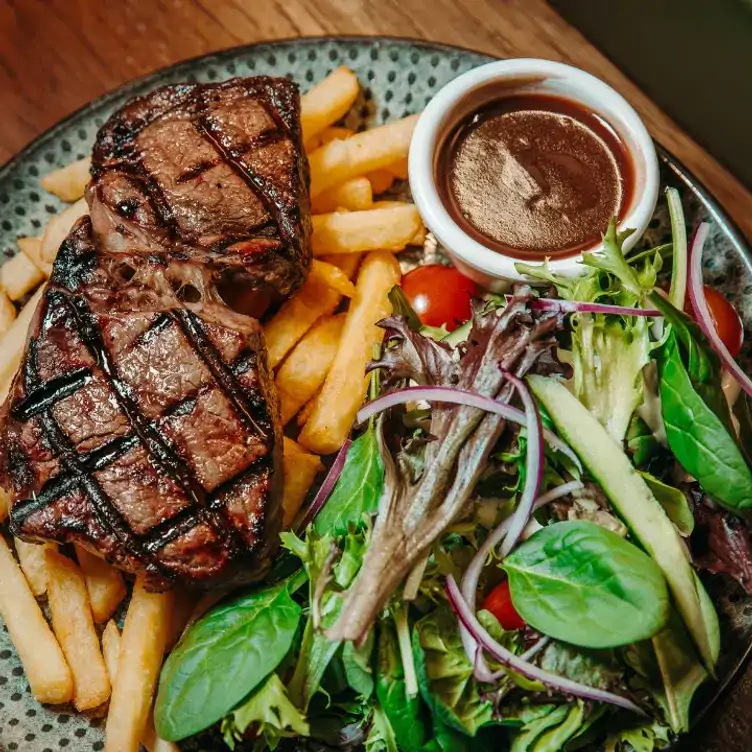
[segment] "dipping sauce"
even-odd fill
[[[611,219],[622,220],[629,206],[634,181],[631,161],[624,145],[615,130],[599,116],[573,101],[546,94],[521,94],[501,98],[483,106],[457,125],[445,139],[438,151],[436,165],[436,180],[443,203],[463,230],[487,247],[513,257],[530,260],[574,255],[597,244]]]

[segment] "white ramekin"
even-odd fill
[[[506,94],[528,93],[551,94],[575,101],[604,118],[622,139],[632,161],[634,182],[631,200],[619,228],[636,230],[624,243],[625,250],[631,249],[644,232],[653,214],[659,191],[658,162],[653,142],[645,126],[631,105],[618,93],[604,82],[581,70],[561,63],[539,59],[509,59],[482,65],[454,79],[437,93],[420,116],[412,138],[409,156],[409,178],[413,198],[427,226],[445,248],[459,269],[480,284],[491,289],[504,289],[512,281],[522,279],[513,266],[519,260],[488,248],[467,234],[452,218],[442,202],[435,180],[436,153],[448,132],[481,103],[470,92],[493,92],[497,82]],[[582,274],[581,253],[569,257],[551,260],[551,267],[557,273],[567,276]],[[600,243],[587,250],[598,251]]]

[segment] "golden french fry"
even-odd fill
[[[285,436],[283,448],[283,462],[284,480],[282,496],[283,518],[282,529],[290,529],[304,501],[306,496],[318,473],[324,469],[324,465],[318,456],[306,452],[302,447],[292,440]]]
[[[7,492],[0,486],[0,523],[4,522],[7,518],[9,513],[10,503],[10,498]]]
[[[311,276],[319,279],[332,289],[344,296],[350,298],[355,294],[355,287],[345,272],[337,266],[319,259],[314,259],[312,263]]]
[[[110,683],[93,620],[84,578],[78,566],[71,560],[54,550],[46,550],[48,576],[48,598],[53,628],[72,673],[74,688],[73,702],[77,710],[82,711],[101,706],[110,696]]]
[[[107,718],[105,752],[139,752],[139,743],[145,733],[169,631],[174,598],[172,593],[150,593],[145,589],[143,579],[140,575],[136,580],[122,633],[118,666]]]
[[[321,388],[336,353],[344,322],[345,314],[340,314],[335,316],[321,318],[298,343],[279,369],[276,376],[276,385],[281,407],[282,424],[285,425]]]
[[[16,311],[15,307],[7,295],[0,289],[0,337],[1,339],[11,327],[16,318]]]
[[[23,253],[18,253],[0,266],[0,285],[11,300],[18,300],[35,288],[45,279],[44,273]]]
[[[41,182],[42,187],[62,200],[69,203],[75,202],[83,196],[90,177],[91,158],[87,157],[69,164],[42,177]]]
[[[362,264],[356,286],[356,294],[350,305],[336,355],[310,417],[300,433],[299,442],[312,451],[321,454],[331,453],[339,449],[347,438],[356,414],[366,394],[368,382],[364,368],[372,357],[374,346],[382,341],[383,331],[375,324],[391,313],[388,291],[401,280],[400,265],[391,253],[374,252],[367,255]]]
[[[88,213],[88,207],[85,199],[81,198],[62,212],[52,217],[47,226],[43,235],[41,256],[45,264],[53,264],[59,248],[77,220]]]
[[[407,180],[409,175],[408,166],[408,159],[404,158],[392,164],[388,165],[385,169],[392,173],[394,177],[400,180]]]
[[[85,579],[86,586],[88,591],[93,616],[95,623],[102,623],[110,619],[124,598],[127,592],[122,576],[118,570],[98,556],[76,544],[75,549],[77,558]]]
[[[24,254],[42,271],[46,277],[50,277],[52,270],[52,264],[43,260],[42,253],[43,241],[42,237],[21,237],[16,240],[20,251]]]
[[[317,260],[331,264],[341,269],[351,281],[355,280],[362,256],[361,252],[351,254],[343,254],[321,255]]]
[[[412,116],[356,134],[347,139],[332,141],[309,154],[311,177],[310,195],[314,198],[330,188],[351,179],[386,167],[407,157],[413,130],[417,121],[417,116]]]
[[[150,712],[142,740],[142,745],[146,748],[147,752],[180,752],[179,747],[175,744],[162,739],[158,736],[154,726],[153,713]]]
[[[313,226],[312,247],[315,255],[359,252],[379,249],[401,251],[422,227],[422,221],[416,207],[411,204],[405,203],[398,206],[388,207],[355,212],[344,212],[325,214],[312,217]]]
[[[318,137],[321,146],[335,140],[343,140],[354,135],[355,131],[349,128],[338,126],[330,126],[322,131]]]
[[[57,551],[57,546],[53,543],[28,543],[19,539],[15,539],[15,548],[19,563],[33,593],[37,598],[47,592],[48,582],[48,570],[46,558],[47,550]]]
[[[28,330],[39,302],[43,295],[45,287],[41,286],[28,302],[0,341],[0,404],[5,400],[22,358],[25,347]]]
[[[40,702],[58,704],[70,701],[73,696],[73,679],[60,647],[37,603],[21,570],[2,536],[0,536],[0,612],[23,665],[24,670],[33,694]]]
[[[313,413],[316,403],[321,391],[320,389],[299,411],[297,415],[297,425],[301,430]]]
[[[112,687],[115,687],[121,642],[121,634],[117,624],[114,620],[109,620],[102,633],[101,643],[103,656]]]
[[[352,179],[342,184],[329,189],[312,201],[312,211],[316,214],[331,212],[341,209],[352,211],[362,210],[370,208],[373,202],[373,192],[370,180],[366,177],[360,176]]]
[[[414,236],[412,237],[408,243],[408,245],[415,246],[424,246],[427,236],[427,231],[425,226],[421,226]]]
[[[373,195],[377,195],[385,192],[391,188],[395,180],[395,175],[386,169],[381,169],[368,173],[367,177],[372,186]]]
[[[301,97],[301,124],[304,143],[307,142],[329,126],[340,120],[349,110],[357,98],[360,90],[360,86],[357,78],[351,70],[344,66],[340,66]]]

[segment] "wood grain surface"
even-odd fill
[[[0,0],[0,101],[3,110],[0,131],[0,164],[63,116],[123,82],[180,60],[236,45],[285,37],[336,34],[382,34],[414,37],[473,48],[499,57],[528,56],[555,59],[573,63],[603,78],[624,94],[640,112],[653,134],[700,178],[752,240],[752,197],[736,179],[682,131],[659,108],[543,0]]]

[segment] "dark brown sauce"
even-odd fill
[[[470,235],[488,248],[522,259],[570,256],[595,245],[613,217],[622,220],[629,206],[634,183],[633,168],[625,146],[613,128],[599,116],[573,101],[549,95],[530,94],[505,96],[502,92],[499,97],[475,110],[450,131],[437,152],[436,179],[442,200],[455,221]]]

